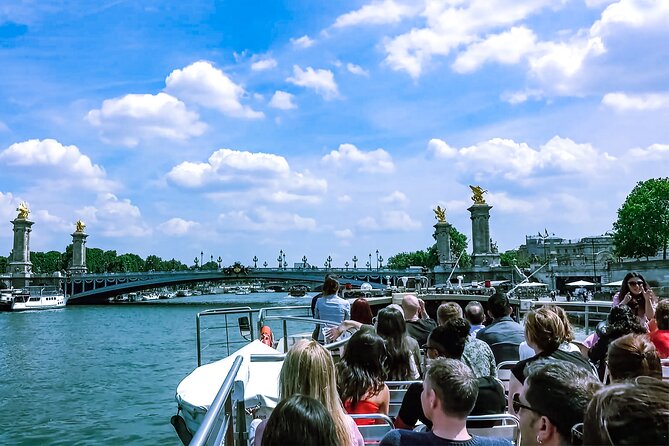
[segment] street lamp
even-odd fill
[[[379,266],[382,270],[383,266],[383,260],[384,260],[382,256],[379,256]]]
[[[332,259],[330,255],[329,255],[326,260],[327,261],[327,265],[328,269],[331,269],[331,265]]]
[[[372,257],[370,252],[369,255],[369,259],[367,263],[367,266],[370,271],[371,271],[371,267],[372,263],[371,261]]]
[[[357,256],[355,256],[352,258],[353,264],[353,269],[357,269],[357,263],[358,259]]]
[[[264,261],[263,265],[265,269],[266,267],[267,269],[268,264],[267,261]]]
[[[254,269],[257,268],[257,263],[258,259],[257,256],[254,255],[253,259],[252,259],[254,263]]]
[[[305,254],[302,259],[303,263],[303,268],[305,268],[306,270],[307,260],[308,260]]]
[[[284,251],[283,256],[283,261],[284,269],[286,269],[287,268],[286,255]]]
[[[345,263],[345,268],[347,272],[349,266],[349,262],[347,260]]]
[[[378,249],[375,251],[376,255],[376,268],[378,271],[379,267],[379,251]]]
[[[219,256],[217,259],[218,265],[219,270],[221,267],[222,258]]]
[[[278,268],[281,269],[283,260],[283,252],[281,249],[279,255],[277,259],[278,263]]]
[[[201,253],[200,261],[200,265],[203,265],[203,251],[201,251],[200,255]]]

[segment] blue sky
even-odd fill
[[[484,186],[491,209],[491,235],[502,250],[517,248],[526,236],[545,230],[570,239],[609,232],[619,206],[637,181],[669,174],[669,2],[661,0],[531,0],[211,2],[133,1],[12,1],[0,2],[0,220],[7,222],[0,234],[0,254],[11,251],[11,220],[20,201],[28,201],[35,223],[31,241],[33,250],[65,249],[77,218],[86,222],[90,247],[178,258],[190,264],[198,253],[249,264],[254,255],[272,265],[282,248],[289,262],[299,262],[303,255],[318,266],[331,254],[334,265],[378,250],[385,259],[396,252],[421,249],[433,244],[434,206],[446,207],[447,219],[470,238],[470,185]]]

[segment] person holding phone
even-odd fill
[[[613,306],[626,305],[632,310],[642,324],[647,327],[650,320],[654,318],[656,308],[658,299],[641,274],[636,272],[628,272],[622,282],[621,289],[613,296]]]

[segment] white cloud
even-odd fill
[[[349,195],[344,194],[346,195],[341,195],[337,197],[337,201],[340,203],[344,204],[345,203],[349,203],[353,200],[352,199]]]
[[[313,204],[321,202],[321,197],[316,195],[303,195],[289,192],[285,191],[274,191],[267,197],[268,201],[278,203],[285,203],[300,202]]]
[[[191,220],[187,220],[180,218],[176,217],[168,220],[158,225],[157,229],[163,233],[170,236],[182,236],[187,234],[200,226],[197,222]]]
[[[96,232],[108,237],[143,237],[151,234],[151,230],[147,226],[141,219],[141,213],[138,207],[132,204],[129,199],[119,199],[116,195],[109,193],[103,193],[98,195],[94,206],[87,206],[76,212],[86,222],[87,226]]]
[[[613,32],[615,28],[620,26],[632,28],[643,29],[646,31],[655,30],[666,32],[669,21],[669,2],[662,0],[621,0],[609,5],[603,12],[599,20],[593,24],[590,31],[591,35],[596,36],[606,35]]]
[[[53,139],[38,140],[34,139],[12,144],[0,154],[0,162],[10,166],[31,167],[39,170],[39,179],[49,179],[53,177],[59,180],[62,185],[66,182],[72,185],[83,184],[88,188],[99,191],[113,188],[114,184],[106,178],[106,174],[103,168],[93,163],[89,157],[81,153],[78,147],[73,145],[65,146]]]
[[[645,148],[634,148],[630,150],[628,155],[624,158],[638,161],[656,161],[661,162],[669,167],[669,144],[653,144]]]
[[[206,61],[198,61],[182,69],[175,69],[166,79],[166,90],[185,101],[194,103],[204,107],[215,109],[231,117],[254,119],[262,118],[265,114],[253,110],[249,107],[241,104],[240,100],[246,93],[242,87],[236,84],[221,70],[216,68]]]
[[[536,43],[536,37],[533,31],[523,26],[519,27],[513,27],[509,30],[499,34],[489,36],[483,41],[474,43],[468,46],[465,51],[460,53],[453,64],[453,68],[456,72],[463,73],[471,72],[477,69],[487,61],[495,61],[504,64],[517,64],[524,56],[532,51]]]
[[[18,205],[21,200],[16,200],[12,194],[13,193],[4,193],[0,191],[0,218],[4,221],[12,220],[16,217],[18,213],[16,209]],[[6,231],[0,231],[0,237],[9,233]]]
[[[38,222],[42,223],[51,230],[55,230],[66,231],[75,229],[75,222],[69,222],[58,216],[51,214],[48,210],[44,209],[39,209],[35,211],[35,216],[34,220]]]
[[[263,71],[275,68],[278,64],[274,58],[265,58],[267,59],[262,59],[252,63],[251,66],[251,71]]]
[[[295,47],[300,48],[308,48],[312,46],[315,42],[315,41],[310,38],[306,35],[305,35],[298,38],[291,38],[290,41]]]
[[[354,167],[358,172],[373,173],[390,173],[394,171],[395,167],[391,156],[388,152],[380,148],[369,152],[362,151],[352,144],[341,144],[337,150],[333,150],[322,158],[322,163],[331,163],[337,166],[345,165],[351,171]]]
[[[385,203],[397,205],[406,205],[409,201],[406,195],[400,191],[396,190],[381,199],[382,202]]]
[[[220,214],[218,220],[224,229],[246,232],[266,232],[264,231],[280,232],[298,230],[315,231],[317,228],[316,220],[308,217],[303,217],[298,214],[273,210],[270,210],[264,207],[260,207],[248,213],[245,211],[232,211]]]
[[[502,100],[509,103],[513,105],[525,102],[530,99],[540,99],[544,94],[541,90],[535,89],[524,89],[526,90],[511,92],[506,92],[501,95]]]
[[[201,135],[206,130],[206,125],[200,121],[197,113],[187,110],[185,104],[174,97],[163,92],[156,95],[144,94],[129,94],[119,98],[104,100],[101,108],[89,111],[86,118],[89,123],[100,130],[101,137],[107,142],[116,142],[129,147],[137,146],[141,140],[159,138],[178,140],[185,140],[191,137]]]
[[[621,92],[607,93],[602,100],[602,104],[620,111],[644,111],[657,110],[665,108],[669,108],[669,92],[637,94],[630,94]]]
[[[339,97],[338,87],[335,81],[332,71],[323,69],[317,69],[315,70],[311,67],[307,67],[306,70],[302,70],[300,66],[294,65],[293,68],[293,76],[286,79],[287,81],[299,86],[314,90],[317,93],[321,95],[324,99],[328,100]]]
[[[428,151],[434,153],[436,156],[446,158],[451,158],[456,156],[458,152],[458,149],[452,147],[442,140],[441,139],[433,138],[428,143]]]
[[[9,127],[2,121],[0,121],[0,132],[4,132],[9,130]]]
[[[277,90],[272,97],[269,103],[271,107],[283,110],[288,110],[297,108],[293,101],[294,95],[283,91]]]
[[[336,237],[342,239],[349,239],[353,237],[354,235],[353,231],[350,229],[346,228],[346,229],[339,230],[335,230],[335,233],[334,231]]]
[[[349,72],[356,75],[368,77],[369,76],[369,72],[358,65],[350,63],[347,63],[346,67]]]
[[[421,227],[421,223],[412,219],[410,215],[405,211],[393,210],[382,211],[381,215],[378,219],[370,216],[360,219],[357,224],[360,228],[371,231],[395,230],[398,231],[413,231],[418,229]]]
[[[358,25],[381,24],[390,24],[400,22],[403,18],[414,15],[418,12],[417,8],[402,4],[392,0],[384,0],[369,4],[364,6],[357,10],[338,16],[333,25],[334,28],[341,28]]]

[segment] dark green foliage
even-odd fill
[[[387,264],[388,268],[393,269],[405,269],[411,266],[419,266],[432,268],[439,264],[437,248],[436,243],[426,249],[412,252],[402,252],[390,257]],[[451,242],[451,252],[454,260],[457,259],[461,252],[466,249],[468,241],[466,236],[458,231],[457,229],[451,226],[450,234]],[[468,267],[471,263],[471,257],[465,252],[460,259],[459,267]]]

